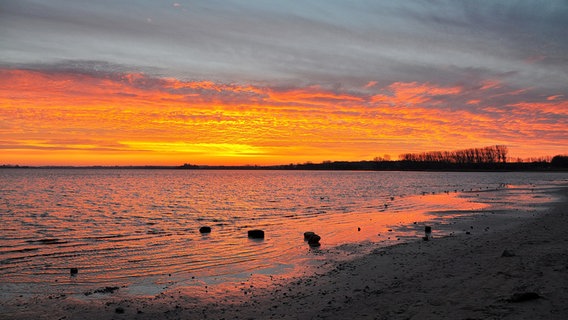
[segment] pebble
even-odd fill
[[[262,230],[256,229],[254,230],[249,230],[248,232],[248,236],[249,238],[258,239],[264,239],[264,231]]]
[[[210,233],[211,231],[211,227],[206,226],[202,226],[201,228],[200,226],[199,232],[202,233]]]
[[[511,296],[508,300],[508,302],[514,303],[527,302],[525,301],[535,300],[541,298],[541,297],[538,293],[534,292],[522,292],[520,293],[516,293]]]
[[[502,252],[501,258],[502,257],[514,257],[515,255],[515,254],[512,250],[506,249]]]

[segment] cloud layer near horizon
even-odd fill
[[[482,1],[478,2],[460,1],[289,1],[281,3],[261,1],[179,1],[170,3],[151,1],[23,1],[0,4],[1,76],[0,145],[16,162],[18,157],[36,157],[48,154],[81,154],[83,163],[89,155],[97,155],[100,162],[128,162],[128,155],[144,156],[144,161],[176,164],[190,158],[219,163],[274,163],[336,159],[368,159],[374,156],[505,143],[518,156],[565,154],[568,134],[568,43],[564,33],[567,28],[568,4],[563,1]]]
[[[373,85],[350,91],[334,91],[317,86],[301,87],[268,87],[221,84],[205,81],[181,81],[171,78],[152,78],[142,74],[44,72],[6,69],[0,71],[3,101],[0,115],[5,125],[0,131],[0,148],[7,150],[50,150],[55,153],[66,151],[77,151],[113,154],[165,154],[179,162],[186,158],[222,163],[230,158],[241,163],[276,163],[288,161],[343,159],[370,159],[388,152],[397,154],[413,150],[428,150],[434,146],[455,149],[468,145],[482,146],[502,143],[527,149],[531,152],[549,147],[551,151],[565,146],[566,132],[565,121],[568,116],[568,102],[558,96],[548,96],[536,101],[532,99],[530,90],[513,90],[496,81],[487,81],[467,86],[444,87],[428,83],[396,82],[384,87]]]

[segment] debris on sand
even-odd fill
[[[88,291],[83,294],[87,296],[97,293],[104,294],[108,294],[113,293],[121,288],[117,286],[107,286],[105,287],[96,289],[92,291]]]

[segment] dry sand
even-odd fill
[[[82,299],[58,295],[23,297],[3,302],[0,318],[5,319],[425,319],[568,319],[568,189],[561,189],[562,200],[552,208],[523,219],[504,214],[487,214],[472,221],[462,221],[464,231],[451,236],[424,241],[418,240],[385,248],[376,248],[368,255],[353,260],[334,263],[312,276],[295,279],[286,283],[275,282],[266,289],[244,283],[239,297],[226,298],[212,303],[204,303],[182,293],[169,293],[147,298],[130,298],[122,296],[118,292],[98,294],[96,298]]]

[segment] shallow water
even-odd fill
[[[543,204],[552,199],[538,190],[568,181],[567,173],[477,173],[236,171],[57,169],[0,169],[0,287],[4,293],[42,293],[48,291],[75,294],[106,286],[127,287],[131,294],[155,294],[171,286],[211,285],[246,278],[253,274],[279,275],[292,274],[322,260],[321,253],[328,248],[364,241],[392,244],[402,238],[423,236],[417,232],[427,220],[440,219],[440,212],[463,210],[482,210],[489,205],[504,209]],[[322,236],[322,247],[311,250],[302,238],[305,231],[314,231]],[[247,230],[259,228],[267,232],[264,240],[252,240],[247,237]],[[199,234],[199,226],[211,226],[212,234]],[[70,276],[69,270],[74,266],[80,270],[76,276]],[[396,226],[417,225],[404,231]],[[441,219],[449,219],[453,214],[447,213]]]

